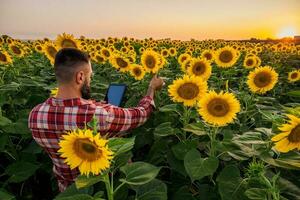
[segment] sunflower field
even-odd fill
[[[92,39],[83,37],[77,38],[70,34],[62,33],[54,41],[47,38],[39,40],[18,40],[5,35],[0,38],[0,191],[0,200],[26,199],[87,200],[123,200],[127,199],[150,200],[275,200],[300,200],[300,45],[291,42],[277,41],[264,42],[209,40],[200,41],[196,40],[184,41],[166,39],[158,40],[150,38],[146,39],[122,38]],[[156,92],[155,99],[156,108],[147,122],[138,128],[122,133],[122,137],[106,138],[95,130],[96,120],[89,122],[90,129],[80,129],[62,139],[60,153],[71,167],[80,167],[81,175],[64,192],[59,193],[56,179],[52,171],[53,164],[46,152],[34,141],[28,126],[28,115],[32,108],[57,93],[57,85],[53,67],[54,59],[58,50],[66,47],[76,48],[89,53],[91,60],[94,74],[91,86],[93,99],[100,101],[104,99],[105,93],[110,83],[124,83],[128,85],[125,107],[134,107],[145,94],[151,77],[155,74],[163,78],[166,83],[162,90]],[[93,167],[78,166],[81,160],[75,160],[69,147],[76,138],[82,138],[75,141],[85,143],[78,155],[89,160],[98,158],[103,160]],[[89,154],[91,148],[97,149],[101,154]]]

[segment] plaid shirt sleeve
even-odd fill
[[[106,128],[107,128],[105,132],[112,133],[127,131],[127,130],[132,129],[141,125],[144,124],[149,117],[155,106],[154,103],[153,99],[149,96],[145,96],[144,98],[140,100],[139,104],[135,107],[129,108],[122,108],[108,104],[107,105],[102,107],[107,111],[106,124]]]

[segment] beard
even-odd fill
[[[89,100],[91,97],[90,91],[91,90],[89,85],[88,87],[88,85],[86,79],[85,81],[81,88],[81,94],[83,99]]]

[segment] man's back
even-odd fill
[[[84,128],[91,119],[95,115],[99,122],[98,125],[98,130],[102,134],[108,133],[112,134],[117,132],[121,132],[138,126],[144,123],[149,116],[152,110],[153,99],[147,96],[142,99],[137,107],[125,109],[108,104],[104,104],[97,102],[80,98],[66,99],[60,99],[52,97],[46,100],[45,102],[34,107],[29,116],[28,122],[29,127],[32,131],[32,135],[35,140],[48,154],[52,160],[53,164],[53,171],[58,181],[60,191],[63,191],[68,185],[72,183],[79,173],[77,168],[71,170],[68,165],[64,163],[64,159],[59,156],[58,149],[60,148],[58,144],[62,134],[66,134],[67,131],[74,130],[78,128]]]

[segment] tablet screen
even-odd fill
[[[123,96],[126,88],[126,85],[120,84],[121,85],[115,84],[111,84],[108,89],[107,96],[107,101],[108,103],[113,105],[120,106],[122,101]]]

